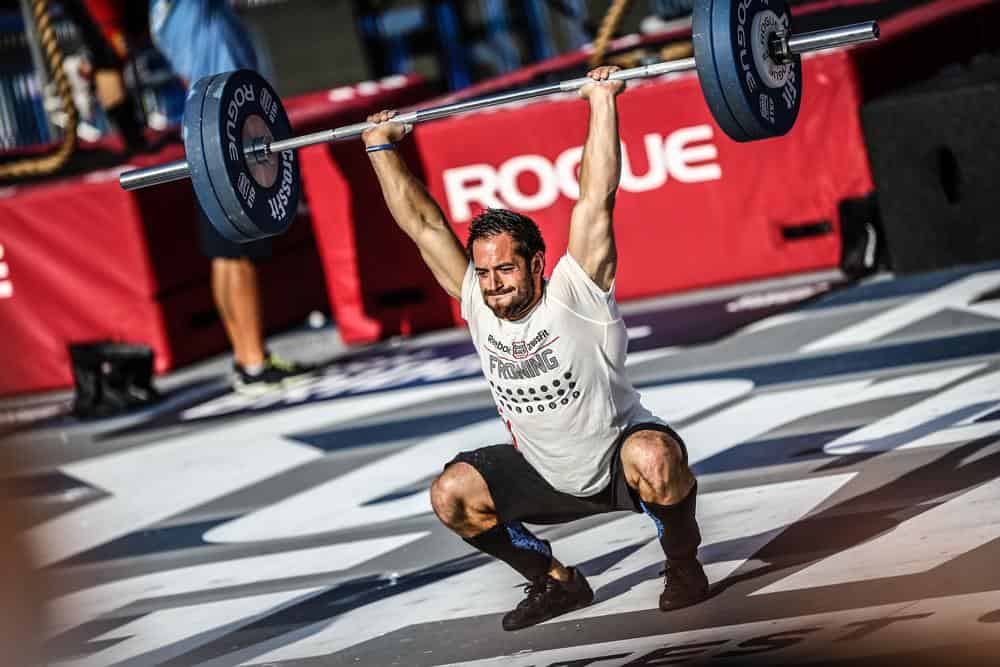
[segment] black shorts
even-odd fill
[[[198,213],[199,240],[202,253],[209,258],[222,258],[237,259],[242,258],[259,259],[271,256],[271,242],[269,238],[243,243],[233,242],[221,235],[209,221],[199,206]]]
[[[502,524],[520,521],[537,524],[559,524],[602,513],[621,511],[643,512],[637,491],[627,484],[620,455],[621,446],[631,434],[640,430],[653,430],[667,433],[680,444],[686,463],[687,459],[686,448],[680,436],[670,427],[657,423],[639,423],[628,428],[616,440],[611,465],[611,478],[609,484],[601,491],[589,497],[579,497],[556,490],[532,467],[518,450],[510,444],[500,444],[460,453],[444,467],[457,462],[464,462],[474,467],[486,481],[493,500],[497,517]]]

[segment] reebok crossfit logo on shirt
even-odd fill
[[[512,351],[511,347],[504,344],[496,339],[490,334],[488,337],[488,341],[492,346],[498,350],[507,354],[512,354]]]
[[[491,334],[487,337],[488,343],[501,352],[508,355],[512,355],[515,359],[506,359],[490,354],[490,373],[502,379],[516,379],[533,378],[559,367],[559,363],[552,350],[547,347],[557,341],[558,337],[549,340],[550,333],[544,329],[536,334],[530,341],[512,341],[511,345],[507,345],[498,340]]]
[[[547,330],[542,330],[530,341],[517,340],[513,341],[509,346],[497,340],[490,334],[488,337],[488,342],[499,351],[510,355],[519,360],[527,358],[532,352],[548,339],[550,335]]]
[[[531,341],[513,341],[512,348],[515,358],[521,359],[527,356],[534,350],[540,346],[548,339],[550,335],[548,331],[543,328]]]

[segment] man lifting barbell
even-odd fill
[[[625,373],[627,334],[615,300],[613,287],[617,258],[611,217],[622,166],[615,99],[626,83],[607,79],[618,67],[600,67],[587,74],[593,81],[579,89],[590,105],[589,127],[580,168],[580,197],[572,212],[567,253],[558,261],[548,281],[543,278],[546,246],[534,221],[508,210],[489,209],[472,221],[465,251],[437,204],[394,149],[409,128],[393,120],[394,112],[382,111],[367,120],[378,125],[362,134],[387,205],[400,228],[411,237],[440,285],[460,303],[499,413],[511,434],[511,442],[460,453],[431,485],[431,504],[440,520],[474,547],[509,564],[528,580],[526,598],[502,619],[504,630],[518,630],[591,603],[594,595],[581,571],[562,565],[552,554],[549,543],[534,536],[522,523],[553,524],[620,509],[649,514],[655,522],[666,558],[664,589],[658,605],[665,611],[698,603],[708,595],[708,582],[696,554],[701,539],[695,515],[697,488],[681,437],[644,407]]]
[[[781,136],[792,128],[802,99],[801,52],[878,39],[878,26],[873,21],[793,36],[784,0],[699,0],[692,19],[695,57],[620,71],[613,67],[598,68],[582,78],[399,114],[380,112],[365,122],[295,138],[275,91],[258,74],[244,70],[208,76],[194,84],[185,111],[186,160],[122,174],[121,187],[130,190],[189,177],[212,224],[226,239],[245,241],[282,233],[292,220],[301,187],[296,148],[363,136],[389,209],[402,229],[412,237],[441,287],[460,301],[499,412],[511,433],[512,443],[461,453],[432,484],[432,506],[441,520],[475,547],[508,563],[528,579],[527,598],[503,619],[505,629],[523,628],[590,603],[593,595],[582,573],[553,559],[549,544],[531,534],[521,523],[558,523],[615,509],[644,512],[653,517],[666,558],[666,581],[659,605],[664,611],[693,604],[708,596],[708,583],[697,557],[700,535],[695,515],[697,487],[681,437],[644,408],[624,372],[627,338],[612,291],[617,260],[611,219],[621,162],[615,99],[627,80],[696,69],[710,111],[727,135],[740,142]],[[393,149],[413,124],[506,103],[575,90],[590,101],[591,114],[581,173],[581,197],[571,217],[568,250],[544,282],[544,243],[533,221],[510,211],[490,210],[473,221],[464,251],[441,211]]]

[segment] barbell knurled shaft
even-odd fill
[[[629,80],[647,78],[672,73],[691,70],[695,68],[695,62],[693,58],[681,59],[616,71],[609,76],[609,80]],[[567,80],[559,84],[560,90],[564,92],[572,92],[593,81],[590,77],[581,77],[575,79]]]

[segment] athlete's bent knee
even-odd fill
[[[439,519],[448,526],[453,522],[457,507],[461,502],[461,497],[458,493],[454,482],[446,470],[435,479],[430,488],[430,497],[432,508]]]
[[[658,431],[649,430],[638,432],[632,435],[623,447],[622,456],[627,470],[632,470],[636,482],[642,482],[657,501],[667,504],[681,500],[694,484],[694,478],[684,459],[682,445],[668,434]]]
[[[462,529],[475,522],[475,515],[483,513],[490,506],[488,491],[478,472],[468,464],[459,462],[451,465],[435,479],[430,488],[430,500],[434,512],[443,523],[453,529]]]

